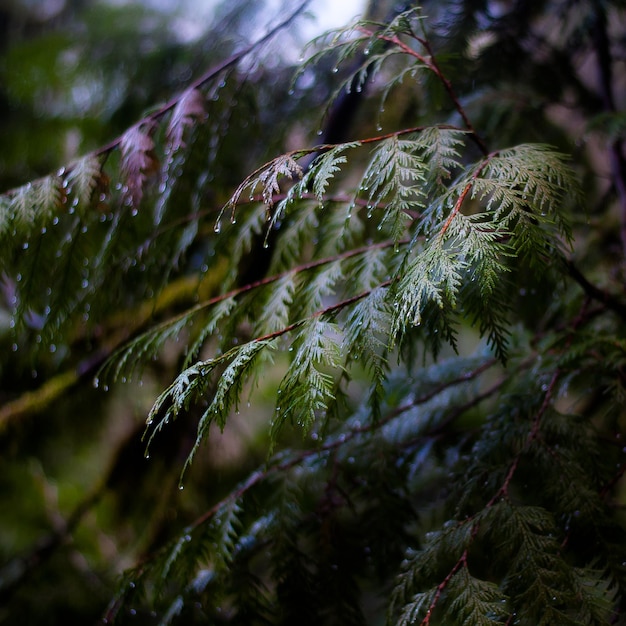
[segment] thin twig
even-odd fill
[[[421,38],[416,38],[425,48],[429,55],[429,59],[409,46],[400,39],[398,35],[393,36],[375,33],[368,29],[361,27],[358,29],[365,34],[393,44],[399,47],[405,53],[419,60],[427,68],[434,73],[441,82],[453,103],[455,108],[461,117],[467,129],[485,156],[488,154],[488,150],[484,142],[475,130],[456,94],[451,83],[442,71],[438,65],[434,54],[428,41]]]

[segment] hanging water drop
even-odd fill
[[[216,233],[220,233],[221,231],[221,223],[219,220],[215,223],[214,228],[214,232]]]

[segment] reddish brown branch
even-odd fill
[[[476,170],[472,176],[472,179],[467,183],[457,200],[454,207],[443,226],[439,234],[439,238],[442,239],[450,225],[458,213],[460,212],[462,205],[473,186],[475,181],[483,170],[497,153],[492,153],[487,156]]]
[[[426,50],[430,58],[428,58],[416,51],[401,40],[398,35],[390,35],[378,34],[360,26],[359,30],[366,35],[394,44],[406,54],[412,56],[421,62],[428,69],[433,72],[442,83],[444,87],[466,127],[485,156],[488,154],[487,147],[475,130],[468,116],[458,98],[451,83],[442,71],[437,63],[436,58],[428,41],[421,38],[416,38]]]
[[[438,585],[434,596],[423,620],[422,621],[420,626],[428,626],[433,612],[437,605],[441,595],[448,585],[453,577],[462,566],[467,566],[467,561],[468,551],[466,547],[461,556],[442,582]]]

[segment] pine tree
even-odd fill
[[[100,588],[94,606],[104,622],[124,624],[561,625],[626,624],[625,429],[624,253],[626,249],[626,172],[623,150],[624,8],[620,2],[485,2],[430,2],[368,13],[364,19],[310,41],[296,69],[275,57],[307,5],[292,6],[265,35],[221,58],[103,145],[0,196],[0,266],[8,316],[3,378],[31,363],[42,373],[33,384],[4,392],[0,429],[7,447],[26,441],[48,415],[64,414],[55,423],[78,432],[89,410],[111,424],[134,400],[144,413],[97,463],[102,475],[65,504],[51,503],[53,485],[44,468],[28,470],[39,480],[47,511],[56,523],[48,535],[17,555],[9,553],[0,572],[0,591],[8,600],[4,620],[44,587],[36,577],[73,543],[86,571],[105,571],[106,551],[80,534],[116,532],[113,569],[123,573],[115,591]],[[231,465],[214,460],[226,446],[236,447]],[[238,5],[221,23],[231,25],[246,14]]]

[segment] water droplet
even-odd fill
[[[11,347],[12,351],[15,352],[18,350],[18,345],[15,343],[13,343]]]
[[[52,353],[55,353],[57,349],[56,345],[55,344],[51,344],[49,347],[49,351]]]
[[[336,66],[332,68],[332,73],[337,73],[338,71],[338,67]]]
[[[184,485],[180,484],[182,485],[179,485],[178,489],[182,491],[183,489],[184,491]]]
[[[22,249],[26,250],[27,249],[29,248],[29,244],[26,242],[22,245]]]
[[[319,129],[316,134],[319,136],[321,136],[323,134],[323,130],[321,129]]]
[[[219,220],[215,223],[214,228],[214,232],[216,233],[220,233],[221,231],[221,223]]]

